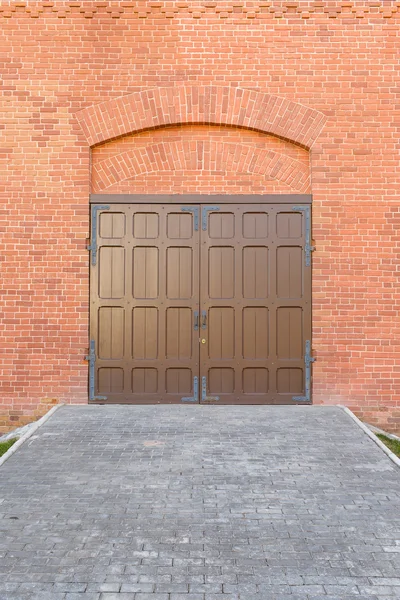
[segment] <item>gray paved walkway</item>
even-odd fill
[[[63,407],[0,468],[0,599],[81,600],[353,600],[367,599],[394,600],[400,596],[400,471],[342,410],[332,407],[218,407],[176,406]]]

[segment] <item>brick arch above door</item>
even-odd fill
[[[184,86],[174,87],[151,88],[88,107],[78,112],[76,117],[90,147],[127,134],[165,126],[184,124],[214,124],[235,126],[271,134],[289,140],[309,149],[314,144],[324,125],[326,118],[324,114],[303,104],[259,91],[227,86]]]
[[[191,174],[190,178],[194,177],[197,172],[201,172],[202,179],[209,179],[215,184],[217,174],[237,179],[239,175],[252,175],[256,185],[265,186],[274,180],[278,186],[274,191],[292,193],[310,193],[310,182],[309,163],[275,151],[267,147],[261,148],[259,144],[252,147],[244,143],[230,142],[223,139],[214,140],[164,139],[144,146],[132,147],[102,159],[97,156],[93,156],[92,177],[92,193],[130,193],[132,185],[138,187],[142,178],[146,176],[146,185],[149,185],[148,176],[154,173],[166,172]]]

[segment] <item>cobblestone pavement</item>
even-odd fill
[[[0,600],[46,600],[356,600],[367,599],[394,600],[400,596],[400,470],[342,410],[336,407],[188,406],[81,406],[60,408],[0,469]]]

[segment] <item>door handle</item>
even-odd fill
[[[199,327],[199,313],[196,309],[196,311],[194,311],[194,330],[197,331],[198,331]]]
[[[207,312],[206,310],[202,310],[202,322],[201,327],[202,329],[206,329],[207,325]]]

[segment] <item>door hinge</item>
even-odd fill
[[[305,345],[305,354],[304,358],[305,366],[305,396],[293,396],[292,400],[296,402],[311,402],[311,363],[315,362],[315,358],[311,357],[311,344],[310,340],[306,340]]]
[[[305,266],[311,266],[311,254],[315,249],[315,247],[311,245],[311,207],[307,205],[301,206],[293,206],[291,210],[298,212],[304,212],[305,222]]]
[[[90,340],[89,355],[84,358],[89,362],[89,401],[101,400],[105,400],[108,398],[105,396],[95,396],[95,363],[96,359],[95,344],[95,340]]]
[[[97,259],[97,213],[101,210],[109,210],[111,206],[107,205],[92,205],[91,210],[91,243],[87,246],[87,250],[91,251],[91,261],[92,265],[96,265]]]
[[[193,396],[191,397],[183,397],[180,402],[189,403],[198,403],[199,400],[198,395],[198,377],[194,375],[193,384]]]
[[[207,396],[207,380],[206,376],[202,376],[202,394],[201,401],[204,402],[211,402],[218,401],[220,400],[219,396]]]
[[[202,229],[203,231],[207,231],[207,216],[208,212],[215,211],[219,211],[221,207],[215,206],[203,206],[202,211]]]
[[[188,206],[181,206],[181,211],[185,212],[189,212],[193,213],[194,229],[194,231],[198,231],[199,227],[199,209],[198,207]]]

